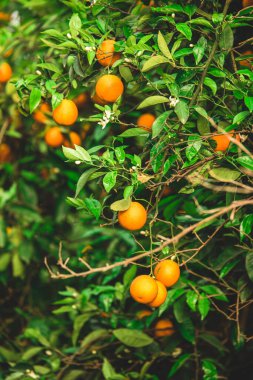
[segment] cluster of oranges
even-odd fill
[[[52,114],[54,121],[58,124],[62,126],[69,126],[73,125],[76,121],[78,117],[78,109],[74,100],[63,99],[59,106],[55,108]],[[45,142],[50,146],[55,148],[63,145],[67,147],[71,147],[75,145],[81,145],[81,138],[76,132],[72,131],[68,134],[68,140],[63,134],[59,126],[52,126],[47,129],[45,136]],[[42,124],[46,124],[48,123],[51,111],[50,106],[46,103],[42,103],[38,110],[34,113],[33,117],[36,122]],[[85,94],[81,94],[77,99],[77,105],[85,95]]]
[[[160,306],[165,302],[167,295],[167,288],[173,286],[178,280],[180,276],[180,269],[178,264],[174,261],[168,259],[162,261],[157,264],[155,268],[154,273],[155,278],[148,275],[141,275],[136,277],[132,282],[130,286],[130,293],[133,299],[139,303],[146,304],[152,307],[156,308]]]

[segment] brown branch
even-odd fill
[[[52,278],[63,279],[71,278],[76,277],[86,277],[91,274],[95,273],[99,273],[106,272],[116,267],[123,266],[127,266],[136,262],[152,254],[160,252],[164,248],[169,245],[178,243],[180,239],[192,232],[198,227],[211,221],[225,214],[238,208],[250,205],[253,205],[253,199],[246,199],[248,200],[235,201],[229,206],[223,207],[218,211],[212,215],[207,217],[196,223],[186,228],[176,235],[174,237],[166,239],[160,246],[152,250],[142,253],[130,258],[111,264],[107,263],[105,266],[101,267],[94,268],[84,272],[75,272],[66,267],[66,262],[64,263],[61,257],[59,257],[58,264],[61,268],[69,272],[68,274],[54,273],[50,270],[49,271]],[[48,269],[47,259],[45,257],[45,263]],[[61,250],[59,250],[59,254],[61,254]]]

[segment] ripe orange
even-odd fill
[[[139,117],[137,121],[137,125],[138,127],[148,131],[151,131],[153,123],[154,123],[155,119],[156,119],[154,115],[149,113],[145,113]]]
[[[253,0],[243,0],[242,4],[243,8],[248,7],[253,5]]]
[[[138,302],[141,303],[146,304],[151,302],[156,298],[158,291],[158,287],[156,282],[153,278],[148,275],[140,275],[135,278],[132,282],[130,286],[130,293],[133,299]]]
[[[140,5],[141,3],[142,7],[140,8],[144,9],[142,8],[147,8],[151,6],[155,6],[155,4],[154,0],[151,0],[149,4],[150,5],[145,5],[141,2],[143,1],[139,1],[138,0],[137,5]]]
[[[9,21],[11,19],[11,15],[9,14],[4,12],[0,12],[0,21]]]
[[[47,103],[42,103],[38,110],[34,112],[33,116],[34,120],[38,122],[38,123],[45,124],[47,123],[48,119],[46,115],[47,112],[48,114],[51,110],[50,107]]]
[[[140,311],[137,313],[137,319],[142,319],[147,317],[151,315],[152,313],[152,311],[150,310],[145,309]]]
[[[9,49],[5,52],[3,56],[6,58],[10,57],[13,53],[13,49],[11,49],[13,48]]]
[[[79,107],[83,106],[87,103],[88,99],[88,94],[86,93],[82,93],[80,94],[74,99],[73,100],[77,107]]]
[[[150,307],[154,307],[156,308],[160,306],[165,302],[167,295],[167,290],[163,283],[159,281],[156,281],[158,288],[158,292],[156,298],[150,303],[149,304]]]
[[[227,150],[230,144],[230,139],[229,141],[228,135],[232,136],[230,137],[235,137],[237,141],[240,141],[240,136],[238,135],[234,136],[234,131],[229,132],[231,133],[225,133],[218,135],[212,137],[212,141],[213,139],[216,143],[217,144],[214,150],[217,151],[221,151],[223,152]]]
[[[141,229],[145,224],[147,219],[147,212],[143,206],[138,202],[131,202],[130,206],[127,210],[123,211],[119,211],[118,215],[118,219],[121,226],[126,229],[132,231]]]
[[[66,147],[74,148],[74,145],[78,145],[80,146],[82,142],[80,137],[77,133],[72,131],[72,132],[69,133],[69,140],[66,138],[64,138],[63,145]]]
[[[243,59],[245,60],[240,60],[239,62],[241,66],[244,66],[250,68],[248,69],[252,69],[253,67],[253,58],[251,57],[247,58]],[[253,51],[252,50],[248,50],[244,52],[243,51],[242,55],[245,56],[253,55]]]
[[[102,105],[102,106],[106,104],[107,102],[103,100],[100,98],[99,97],[96,92],[95,94],[94,92],[94,94],[91,99],[93,103],[97,104]]]
[[[0,164],[9,162],[11,159],[11,150],[9,145],[4,143],[0,144]]]
[[[98,61],[103,67],[112,66],[116,61],[120,59],[120,53],[115,53],[115,51],[114,47],[115,41],[113,40],[104,40],[100,45],[97,50],[96,53],[96,57]]]
[[[45,135],[45,140],[47,144],[48,145],[52,147],[58,147],[62,145],[64,140],[64,138],[59,127],[55,126],[56,127],[50,127],[52,128],[48,129]]]
[[[10,65],[6,62],[4,62],[0,64],[0,83],[6,83],[11,78],[12,74],[12,69]]]
[[[112,103],[114,102],[123,94],[124,88],[123,82],[121,80],[118,76],[110,74],[106,75],[104,75],[98,79],[96,86],[96,93],[101,100],[107,102]]]
[[[161,196],[164,197],[169,195],[174,192],[173,191],[173,190],[172,188],[168,186],[164,186],[163,190],[162,191]]]
[[[72,100],[64,99],[60,104],[59,106],[54,109],[53,114],[53,118],[58,124],[68,126],[74,124],[78,117],[78,110],[76,105]]]
[[[155,278],[159,281],[163,283],[166,287],[170,287],[174,285],[178,280],[180,276],[180,270],[179,265],[175,262],[171,260],[167,259],[169,260],[164,260],[158,263],[155,268],[154,271]]]
[[[159,338],[160,337],[170,336],[174,334],[175,332],[173,323],[170,320],[166,319],[160,319],[155,325],[155,336]]]

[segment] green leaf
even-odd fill
[[[30,94],[29,101],[29,108],[31,114],[39,105],[41,101],[41,92],[39,88],[34,87],[31,92]]]
[[[196,307],[198,299],[198,295],[195,291],[191,290],[189,290],[186,295],[186,301],[188,305],[192,311],[196,311]]]
[[[218,286],[212,285],[205,285],[200,288],[206,293],[209,295],[211,295],[218,300],[228,302],[228,298],[227,297],[222,290],[217,287]]]
[[[120,65],[119,67],[119,71],[121,76],[127,83],[133,81],[134,79],[131,71],[129,67],[127,66]]]
[[[204,320],[206,316],[207,316],[210,309],[210,302],[205,293],[201,293],[198,302],[198,309],[200,313],[201,317],[201,320]]]
[[[253,112],[253,97],[247,96],[245,96],[244,99],[245,104],[248,108],[250,112]]]
[[[234,42],[234,38],[233,31],[229,25],[227,23],[224,28],[220,37],[219,44],[220,48],[224,50],[228,50],[232,49]]]
[[[136,275],[137,270],[137,266],[135,265],[131,265],[131,266],[124,274],[123,279],[123,283],[125,287],[128,287]]]
[[[169,63],[169,62],[168,58],[166,58],[160,55],[155,55],[157,56],[153,56],[146,61],[144,63],[142,68],[142,72],[146,72],[160,65],[165,63]]]
[[[84,201],[84,203],[87,209],[91,214],[95,216],[96,220],[98,220],[100,216],[102,211],[102,207],[101,203],[97,200],[93,198],[85,198]]]
[[[129,198],[125,199],[123,199],[116,201],[115,202],[111,204],[110,208],[114,211],[123,211],[127,210],[130,206],[131,202],[131,199]]]
[[[233,117],[233,124],[237,124],[238,125],[242,123],[242,121],[246,119],[250,114],[250,112],[248,111],[243,111]]]
[[[148,132],[143,129],[139,128],[132,128],[128,129],[118,136],[121,137],[125,137],[123,138],[131,137],[144,136],[148,136],[149,134]]]
[[[236,160],[239,164],[248,169],[253,170],[253,159],[251,157],[247,156],[242,156],[237,158],[236,159]]]
[[[191,161],[198,153],[202,145],[202,139],[197,135],[193,135],[188,138],[188,145],[186,149],[186,156],[189,161]]]
[[[0,256],[0,272],[2,272],[6,270],[8,266],[11,261],[12,256],[11,254],[6,252],[7,253],[2,253]]]
[[[180,356],[172,366],[169,372],[168,376],[169,378],[173,376],[174,374],[178,372],[178,371],[191,356],[191,354],[184,354]]]
[[[73,345],[76,345],[78,337],[79,337],[80,331],[84,325],[91,317],[91,315],[87,313],[82,315],[80,315],[75,318],[74,323],[73,329],[72,340]]]
[[[204,56],[206,47],[207,45],[207,40],[203,37],[202,36],[194,47],[193,49],[193,53],[195,60],[196,65],[198,65]]]
[[[211,360],[205,359],[206,360],[202,360],[202,369],[204,373],[203,380],[217,380],[218,378],[217,368],[216,367]]]
[[[90,162],[91,161],[91,157],[89,153],[83,148],[76,145],[75,144],[75,149],[64,147],[66,146],[62,146],[63,152],[66,158],[72,161],[86,161]]]
[[[103,184],[105,189],[108,194],[114,186],[115,186],[117,177],[117,172],[115,171],[111,171],[106,174],[103,179]]]
[[[124,344],[127,346],[132,347],[138,348],[140,347],[144,347],[153,343],[153,339],[146,334],[138,330],[133,330],[125,328],[120,328],[122,329],[113,330],[113,335]]]
[[[132,187],[134,186],[129,185],[131,186],[127,186],[124,190],[124,194],[123,192],[124,199],[126,199],[130,198],[133,193],[134,188]]]
[[[188,316],[182,323],[178,325],[179,330],[184,339],[191,343],[194,343],[195,341],[195,329],[191,319]]]
[[[74,369],[69,371],[66,373],[67,374],[63,376],[62,380],[75,380],[80,379],[80,376],[84,376],[85,374],[84,370],[82,370]]]
[[[151,96],[147,98],[143,101],[141,102],[137,108],[137,109],[141,109],[146,107],[153,106],[157,104],[160,104],[169,102],[169,98],[159,95],[154,95],[156,96]]]
[[[14,363],[18,360],[19,356],[17,353],[11,350],[4,347],[5,346],[0,346],[0,355],[4,357],[6,359],[7,363],[11,362],[15,362]]]
[[[190,27],[187,24],[183,23],[178,23],[175,25],[177,30],[182,34],[189,40],[191,40],[192,36],[192,32]]]
[[[115,154],[117,159],[120,164],[124,163],[126,155],[124,149],[124,147],[120,146],[121,147],[116,147],[115,150]]]
[[[240,225],[240,235],[242,241],[244,239],[246,235],[251,236],[251,232],[253,228],[253,214],[249,214],[244,216],[242,221]]]
[[[80,18],[78,14],[73,14],[70,20],[69,25],[71,34],[73,37],[77,37],[82,27],[82,23]]]
[[[205,77],[204,82],[204,84],[212,90],[213,95],[215,95],[217,91],[217,86],[216,82],[212,79],[208,77]]]
[[[110,363],[105,357],[104,360],[102,368],[102,372],[105,379],[106,380],[122,380],[126,379],[125,376],[121,375],[116,373],[114,369]]]
[[[159,136],[159,135],[163,129],[166,121],[169,116],[171,113],[171,111],[167,111],[157,117],[154,122],[152,126],[152,138]]]
[[[91,168],[82,174],[77,183],[76,188],[75,199],[79,194],[80,192],[84,187],[89,180],[92,174],[98,170],[99,169],[93,168]]]
[[[251,281],[253,282],[253,251],[249,251],[247,254],[246,258],[246,262],[245,262],[247,273]]]
[[[43,350],[43,347],[30,347],[32,348],[28,348],[22,355],[21,360],[24,361],[28,361],[39,353]]]
[[[103,339],[108,336],[108,331],[105,329],[97,329],[88,334],[82,341],[80,347],[84,348],[85,346],[86,348],[88,347],[94,343],[98,340]]]
[[[62,70],[57,66],[51,63],[40,63],[42,64],[37,64],[37,67],[42,68],[47,70],[52,71],[58,74],[61,74],[62,72]]]
[[[158,33],[158,45],[160,50],[166,58],[167,58],[171,61],[173,61],[173,58],[171,53],[169,49],[166,41],[164,37],[160,31]]]
[[[181,100],[176,104],[175,111],[176,115],[177,113],[178,118],[182,124],[185,124],[187,121],[189,117],[189,107],[187,103]]]
[[[16,251],[12,257],[12,265],[13,277],[20,277],[22,278],[24,274],[25,270],[24,266],[17,252],[16,254]]]
[[[209,174],[214,178],[222,182],[226,182],[235,181],[241,174],[239,171],[231,169],[225,167],[221,167],[219,168],[215,168],[209,171]]]

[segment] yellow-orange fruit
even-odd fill
[[[138,312],[137,315],[137,319],[142,319],[147,317],[151,315],[152,313],[152,311],[150,310],[142,310]]]
[[[12,69],[10,65],[6,62],[4,62],[0,64],[0,83],[6,83],[11,78],[12,74]]]
[[[3,144],[0,144],[0,164],[9,162],[11,159],[11,149],[9,145],[5,143],[1,143]]]
[[[253,0],[243,0],[242,4],[243,8],[251,6],[253,6]]]
[[[157,295],[158,291],[158,287],[156,281],[151,277],[147,275],[140,275],[135,278],[132,282],[130,286],[130,293],[133,299],[138,302],[144,304],[145,304],[149,303],[153,301]]]
[[[78,110],[76,105],[72,100],[64,99],[60,104],[59,106],[54,109],[53,114],[53,118],[58,124],[68,126],[74,124],[78,117]]]
[[[143,206],[138,202],[131,202],[130,206],[127,210],[118,212],[118,219],[121,226],[126,229],[132,231],[141,229],[145,224],[147,219],[147,212]]]
[[[154,123],[155,119],[156,119],[154,115],[150,113],[145,113],[139,117],[137,121],[137,125],[138,127],[148,131],[151,131],[153,123]]]
[[[46,113],[49,113],[51,111],[50,106],[46,103],[42,103],[38,110],[34,112],[33,117],[35,121],[42,124],[46,124],[48,120]]]
[[[55,126],[56,127],[50,127],[52,128],[48,129],[45,135],[45,141],[47,144],[48,145],[52,147],[58,147],[62,145],[64,140],[63,134],[62,133],[59,127]]]
[[[11,15],[9,14],[4,12],[0,12],[0,21],[9,21],[11,19]]]
[[[213,149],[216,151],[221,151],[223,152],[227,150],[230,144],[230,141],[228,136],[235,137],[237,141],[240,141],[240,136],[238,135],[234,136],[234,131],[229,132],[231,133],[225,133],[218,135],[212,137],[212,141],[213,139],[216,143],[216,147]]]
[[[113,103],[114,102],[123,94],[124,88],[123,82],[121,80],[118,76],[110,74],[106,75],[104,75],[98,79],[96,86],[96,93],[101,100],[109,103]]]
[[[80,146],[82,142],[80,137],[77,133],[72,131],[72,132],[69,133],[69,140],[65,138],[64,137],[63,146],[67,147],[74,148],[74,145],[78,145]]]
[[[99,97],[96,92],[95,94],[94,92],[94,94],[91,99],[93,103],[98,104],[104,106],[102,105],[106,105],[107,102],[103,100],[100,98]]]
[[[163,260],[157,264],[154,270],[154,274],[156,279],[161,282],[167,287],[170,287],[174,285],[178,280],[180,276],[180,270],[179,266],[175,261],[169,260]]]
[[[120,53],[115,53],[115,49],[114,47],[115,41],[113,40],[104,40],[98,48],[96,52],[96,57],[98,61],[103,67],[112,66],[116,61],[120,59]]]
[[[251,57],[247,57],[243,60],[240,60],[239,63],[240,65],[248,68],[251,69],[253,68],[253,58]],[[244,52],[243,51],[242,56],[248,56],[253,55],[253,51],[252,50],[248,50]]]
[[[170,336],[174,334],[175,332],[173,323],[170,320],[166,319],[161,319],[156,323],[155,328],[155,336],[159,338],[161,337]]]
[[[88,100],[88,94],[86,93],[82,93],[80,94],[74,99],[73,100],[77,107],[80,107],[86,104]]]
[[[167,290],[163,283],[159,281],[156,281],[158,288],[158,292],[156,298],[150,303],[149,304],[150,307],[152,307],[156,308],[160,306],[165,302],[167,295]]]

